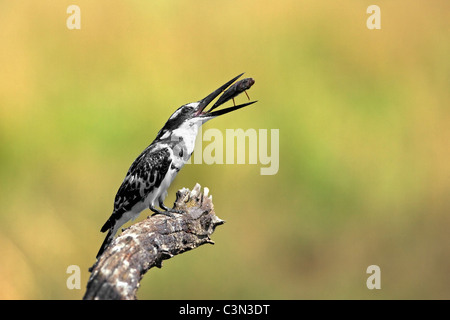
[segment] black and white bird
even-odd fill
[[[234,83],[242,74],[229,81],[200,101],[186,104],[178,108],[170,117],[162,129],[158,133],[154,141],[138,156],[129,169],[115,197],[113,213],[103,226],[101,232],[109,231],[98,253],[97,258],[102,254],[106,247],[110,244],[119,228],[127,222],[138,217],[143,210],[148,208],[155,214],[164,214],[172,217],[174,213],[182,213],[164,206],[164,200],[167,195],[167,190],[180,170],[188,160],[193,152],[199,128],[207,121],[216,117],[247,106],[257,102],[254,101],[212,112],[212,110],[232,99],[252,86],[255,81],[251,78],[247,78]],[[223,92],[217,101],[208,111],[204,111],[207,106]],[[158,210],[155,206],[159,206],[163,210]]]

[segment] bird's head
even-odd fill
[[[233,84],[243,74],[240,74],[217,89],[201,100],[196,102],[186,104],[180,107],[173,113],[159,133],[158,137],[164,136],[167,132],[182,131],[189,131],[193,130],[197,131],[200,126],[207,121],[230,112],[237,110],[250,105],[257,101],[253,101],[220,110],[212,111],[216,108],[248,89],[256,82],[251,78],[247,78]],[[223,93],[214,105],[207,111],[205,111],[206,107],[221,93]]]

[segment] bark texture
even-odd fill
[[[196,184],[192,191],[184,188],[177,192],[174,208],[185,212],[181,214],[174,213],[174,218],[163,215],[155,215],[135,224],[123,231],[121,235],[117,237],[98,259],[94,265],[90,268],[91,274],[83,300],[128,299],[132,300],[136,299],[136,293],[143,275],[151,268],[155,266],[161,268],[163,261],[183,252],[194,249],[206,243],[214,244],[210,237],[214,231],[215,227],[225,222],[215,215],[212,200],[212,196],[208,195],[209,190],[205,187],[202,193],[200,184]]]

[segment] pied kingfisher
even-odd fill
[[[123,224],[138,217],[141,211],[148,208],[155,214],[163,214],[173,217],[172,213],[182,213],[176,210],[168,208],[164,204],[168,189],[178,172],[188,160],[193,152],[199,127],[210,119],[247,106],[257,102],[254,101],[216,111],[211,111],[233,98],[234,104],[234,98],[239,94],[250,88],[256,82],[251,78],[247,78],[234,83],[243,74],[240,74],[216,90],[200,101],[186,104],[178,108],[170,117],[162,129],[158,133],[154,141],[138,156],[129,169],[115,197],[113,212],[101,229],[101,232],[109,231],[98,253],[97,258],[102,254],[106,247],[110,244],[116,233]],[[211,101],[228,88],[208,111],[204,111]],[[156,209],[157,204],[163,211]]]

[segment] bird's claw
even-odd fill
[[[152,217],[156,215],[160,215],[158,214],[164,215],[171,218],[175,218],[175,217],[171,212],[167,211],[158,211],[160,212],[156,212],[151,215]]]

